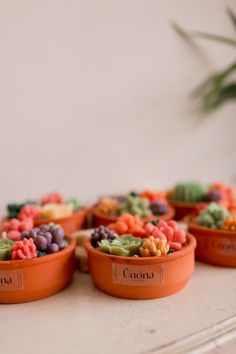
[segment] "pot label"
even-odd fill
[[[207,240],[206,247],[206,248],[211,247],[214,251],[215,254],[236,257],[236,239],[228,238],[224,238],[226,237],[222,238],[213,238],[209,241]],[[208,242],[210,243],[209,245]]]
[[[0,270],[0,291],[14,291],[22,289],[24,289],[24,285],[23,272],[20,270],[9,270],[3,271],[5,270]]]
[[[116,263],[112,263],[112,280],[114,284],[118,284],[136,286],[154,286],[164,284],[165,279],[164,278],[164,264],[150,265],[133,265]]]

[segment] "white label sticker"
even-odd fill
[[[24,289],[24,285],[23,272],[20,270],[9,270],[3,271],[5,270],[0,270],[0,291],[14,291],[22,289]]]
[[[133,265],[116,263],[112,263],[112,279],[114,284],[119,284],[135,286],[153,286],[163,284],[165,280],[164,277],[164,264],[152,265]]]

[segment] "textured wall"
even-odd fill
[[[47,0],[35,1],[0,0],[0,41],[1,45],[0,66],[0,114],[1,124],[0,157],[1,174],[0,207],[8,201],[40,195],[46,191],[59,190],[68,196],[75,195],[84,200],[91,200],[99,194],[136,188],[169,186],[178,179],[195,177],[207,182],[215,178],[230,182],[236,178],[236,141],[235,137],[236,121],[236,105],[231,103],[204,119],[189,98],[190,91],[209,74],[229,64],[235,57],[235,49],[215,43],[198,40],[192,48],[174,33],[169,24],[172,19],[189,29],[200,29],[235,37],[235,32],[225,13],[226,0],[148,0],[103,0],[99,1],[77,0]],[[235,0],[226,2],[236,11]]]

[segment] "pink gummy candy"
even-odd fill
[[[169,242],[170,246],[170,249],[174,249],[172,250],[177,251],[181,249],[182,247],[182,245],[178,242]]]
[[[179,227],[177,222],[173,220],[169,220],[171,221],[168,221],[168,225],[172,227],[174,230],[175,231],[179,230]]]
[[[186,233],[185,231],[180,229],[181,230],[176,231],[172,239],[173,242],[179,242],[181,245],[185,243],[186,241]]]
[[[18,231],[16,230],[12,230],[7,233],[7,238],[14,241],[19,241],[20,239],[20,235],[22,234]]]

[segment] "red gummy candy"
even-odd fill
[[[21,241],[16,241],[12,249],[12,260],[13,260],[32,259],[37,257],[36,248],[36,247],[32,238],[28,239],[27,240],[26,238]]]
[[[40,215],[40,211],[38,206],[34,205],[25,205],[21,210],[18,216],[20,220],[24,220],[29,218],[34,219],[38,218]]]

